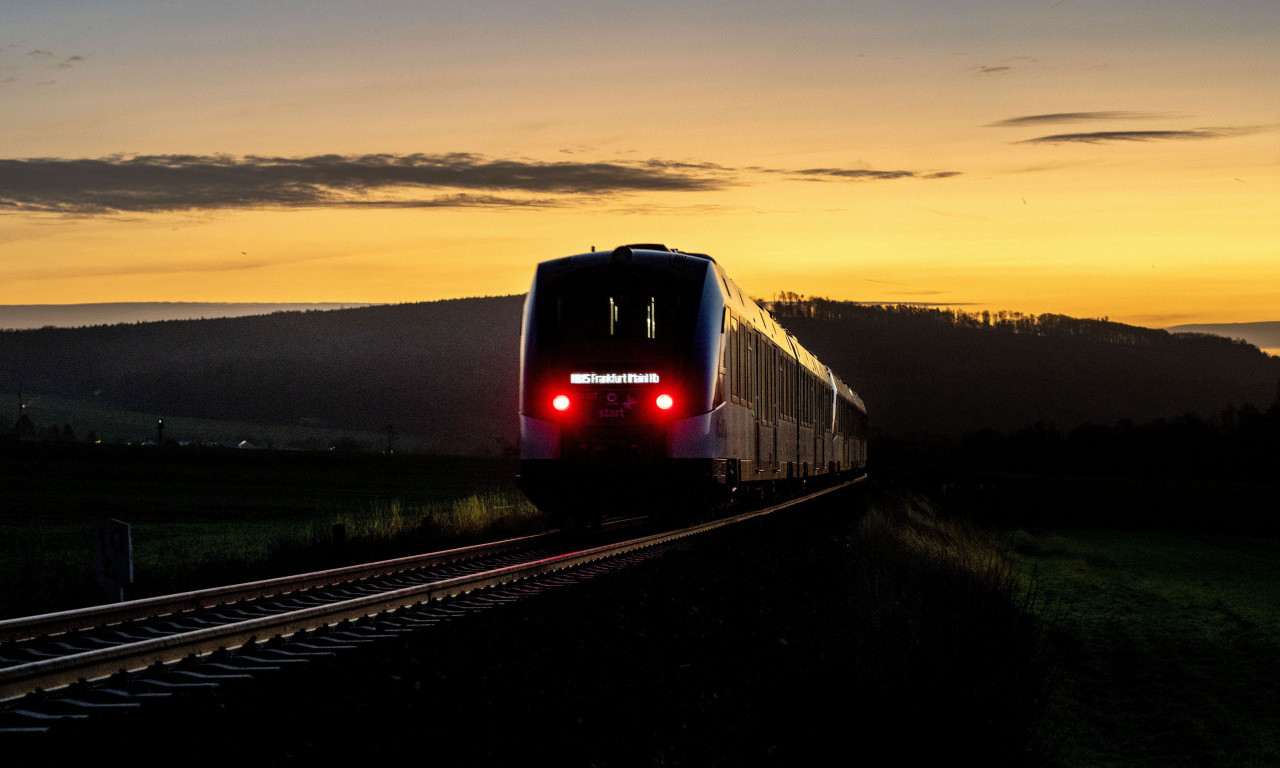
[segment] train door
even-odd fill
[[[743,469],[749,474],[751,465],[754,437],[752,398],[748,348],[749,328],[735,316],[730,314],[730,400],[736,407],[727,410],[727,455],[735,462],[746,465]]]
[[[815,415],[815,433],[818,437],[818,454],[816,458],[816,464],[826,470],[828,457],[827,447],[830,440],[830,416],[828,410],[829,401],[826,395],[826,388],[821,382],[815,382],[817,390],[817,409]]]
[[[753,465],[758,475],[762,467],[761,462],[761,406],[764,399],[761,392],[760,371],[760,356],[759,341],[755,330],[746,330],[748,359],[747,371],[751,381],[751,398],[750,402],[754,437],[752,441]]]
[[[810,399],[809,408],[809,415],[812,425],[813,464],[815,473],[821,473],[825,464],[824,453],[824,433],[821,415],[821,389],[817,378],[811,374],[807,378]]]
[[[758,403],[759,443],[759,451],[761,458],[761,469],[767,474],[772,468],[772,430],[770,424],[769,411],[771,403],[771,397],[769,377],[769,345],[762,334],[758,339],[758,358],[757,373],[760,389],[760,395]]]
[[[775,349],[763,334],[752,331],[754,350],[752,371],[755,396],[754,416],[756,439],[755,453],[758,475],[762,480],[766,477],[772,478],[777,463],[776,420],[775,416],[776,400]]]
[[[769,400],[770,404],[769,413],[771,425],[771,466],[776,478],[780,467],[779,452],[779,432],[781,427],[780,412],[780,387],[782,378],[779,370],[780,358],[779,350],[775,345],[769,344]]]
[[[801,425],[802,415],[799,403],[800,393],[800,365],[794,337],[787,336],[791,354],[785,365],[784,401],[786,410],[792,417],[788,428],[795,431],[789,441],[788,450],[791,455],[790,460],[794,465],[793,476],[798,477],[802,476]]]

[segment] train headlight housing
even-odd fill
[[[568,410],[571,404],[570,398],[567,395],[559,394],[552,399],[552,407],[558,412],[564,412]]]
[[[664,393],[658,395],[655,400],[655,403],[659,410],[665,411],[669,410],[674,406],[674,401],[671,395]]]

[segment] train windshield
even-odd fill
[[[691,335],[693,297],[686,296],[671,281],[645,280],[634,274],[630,280],[606,279],[565,281],[548,299],[550,311],[543,314],[544,323],[540,330],[540,343],[546,351],[554,350],[564,359],[629,362],[668,360],[683,351]]]

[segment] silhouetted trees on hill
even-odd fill
[[[1280,395],[1280,358],[1270,357],[1251,345],[1216,336],[1176,334],[1101,320],[1083,320],[1055,315],[984,314],[909,305],[881,306],[784,295],[772,305],[776,318],[865,397],[874,424],[882,433],[960,435],[983,430],[1010,432],[1035,423],[1055,423],[1065,430],[1085,423],[1110,424],[1126,419],[1136,422],[1194,414],[1206,417],[1228,407],[1270,407]]]
[[[0,332],[0,390],[95,398],[119,409],[278,425],[311,424],[385,432],[388,424],[442,451],[470,453],[514,444],[516,427],[515,388],[522,295],[221,319],[169,321],[83,328]]]
[[[963,329],[988,330],[1000,333],[1087,340],[1110,344],[1156,346],[1177,345],[1189,342],[1198,347],[1240,348],[1250,354],[1263,355],[1260,350],[1244,341],[1205,333],[1170,333],[1166,330],[1132,326],[1103,319],[1085,319],[1050,313],[1034,315],[1011,311],[968,312],[960,309],[912,304],[866,304],[806,296],[783,291],[768,305],[777,318],[806,318],[833,321],[875,318],[890,322],[920,322],[951,326]]]

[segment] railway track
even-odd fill
[[[546,534],[396,560],[113,605],[0,622],[0,733],[58,731],[88,720],[129,713],[174,696],[242,683],[446,622],[471,612],[489,609],[655,555],[680,540],[794,506],[842,488],[846,483],[773,506],[682,529],[573,547],[563,537]]]

